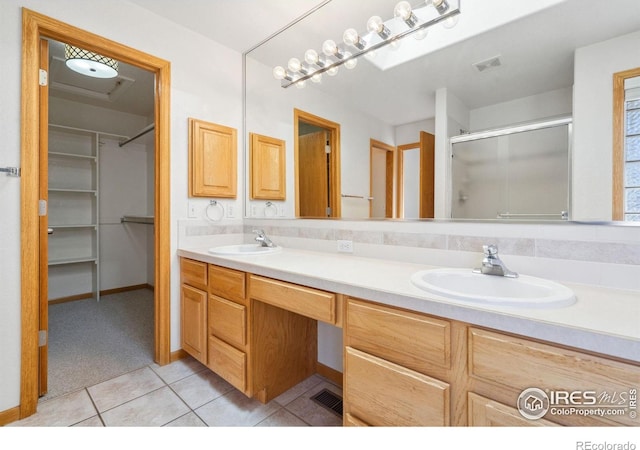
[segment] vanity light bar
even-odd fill
[[[367,45],[366,41],[352,28],[346,30],[343,36],[345,46],[339,45],[330,39],[324,42],[321,56],[314,50],[308,50],[305,54],[305,64],[299,63],[298,58],[291,58],[286,69],[280,66],[273,68],[273,74],[276,79],[281,80],[281,87],[286,88],[295,85],[302,88],[308,79],[317,82],[322,74],[335,75],[339,66],[344,64],[349,68],[354,68],[357,58],[400,40],[407,36],[453,18],[460,14],[460,0],[426,0],[426,6],[416,10],[412,10],[408,2],[402,1],[396,5],[396,10],[402,11],[390,20],[399,20],[406,23],[407,29],[394,35],[377,15],[369,19],[367,26],[369,33],[378,35],[380,39],[378,43]],[[436,16],[422,23],[417,15],[413,12],[433,5],[437,14]],[[347,46],[356,49],[353,53],[348,52],[345,48]],[[376,29],[372,31],[372,25],[376,25]]]

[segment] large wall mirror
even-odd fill
[[[554,208],[549,220],[608,221],[612,220],[613,162],[613,74],[640,67],[640,3],[636,0],[544,0],[514,4],[513,0],[450,0],[461,9],[453,28],[440,22],[428,28],[426,36],[416,40],[414,34],[359,58],[353,70],[342,65],[333,77],[324,72],[320,84],[308,79],[303,89],[291,86],[284,89],[272,73],[275,66],[287,67],[290,58],[303,59],[308,48],[320,52],[327,38],[341,44],[344,31],[354,27],[366,41],[368,19],[373,15],[392,20],[397,0],[331,0],[245,54],[245,131],[286,140],[286,200],[275,202],[278,218],[299,218],[297,163],[293,153],[297,142],[294,110],[302,110],[340,125],[340,159],[339,163],[340,218],[413,218],[398,202],[426,195],[409,191],[411,184],[398,185],[411,174],[399,172],[398,150],[420,142],[421,131],[434,136],[431,191],[432,213],[416,213],[419,217],[454,218],[461,191],[452,174],[451,142],[457,137],[489,130],[500,130],[568,118],[571,128],[568,156],[560,173],[567,177],[556,181],[567,191],[567,201]],[[377,177],[371,142],[393,153],[384,157],[385,176]],[[262,202],[245,198],[245,217],[269,217]],[[539,175],[542,184],[549,172],[532,165],[526,176]],[[498,219],[485,211],[467,216],[473,220]],[[381,194],[390,205],[379,207],[371,203]],[[514,203],[509,210],[526,214],[528,209]],[[415,170],[419,162],[407,163],[408,154],[402,169]],[[425,1],[410,1],[415,10],[425,7]],[[529,139],[520,139],[529,144],[537,139],[535,134]],[[413,183],[415,190],[426,183]]]

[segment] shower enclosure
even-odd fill
[[[570,196],[571,118],[564,118],[537,123],[451,137],[451,218],[522,220],[568,220],[570,213]]]

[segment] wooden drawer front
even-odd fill
[[[524,418],[516,409],[473,393],[468,393],[468,425],[471,426],[493,427],[502,426],[510,427],[533,426],[557,426],[559,425],[545,419],[531,420]]]
[[[207,290],[207,263],[193,260],[185,258],[181,258],[181,282]]]
[[[345,344],[362,350],[396,363],[421,372],[427,371],[430,365],[436,365],[446,369],[450,368],[450,344],[451,334],[449,322],[429,317],[421,314],[402,311],[391,308],[359,301],[348,298],[346,315],[347,337]]]
[[[207,293],[185,284],[181,285],[181,348],[201,362],[205,364],[207,355],[206,349],[207,339],[206,327]]]
[[[213,336],[210,336],[208,353],[209,357],[208,362],[208,367],[242,392],[246,392],[246,354],[238,350],[221,340]]]
[[[449,426],[449,385],[443,382],[352,348],[345,347],[345,412],[373,426]]]
[[[637,388],[640,378],[640,367],[624,363],[528,340],[474,328],[469,329],[469,372],[474,377],[509,387],[518,392],[531,387],[553,391],[595,391],[597,396],[604,392],[611,396],[629,392],[633,388]],[[638,422],[630,419],[629,414],[619,416],[607,415],[605,419],[620,423],[637,426]]]
[[[371,426],[358,418],[348,413],[347,412],[344,416],[343,422],[343,426],[360,427],[366,427]]]
[[[245,276],[244,272],[212,265],[209,265],[209,291],[214,294],[235,301],[242,302],[246,299]]]
[[[243,347],[246,343],[246,307],[231,301],[212,295],[210,295],[208,309],[209,327],[210,333],[227,342],[234,345]]]
[[[250,298],[258,300],[273,305],[304,316],[333,324],[336,324],[336,296],[335,294],[262,277],[251,274],[250,281]]]

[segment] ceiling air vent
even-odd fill
[[[474,63],[473,66],[480,72],[481,72],[501,66],[500,54],[491,58],[478,62]]]

